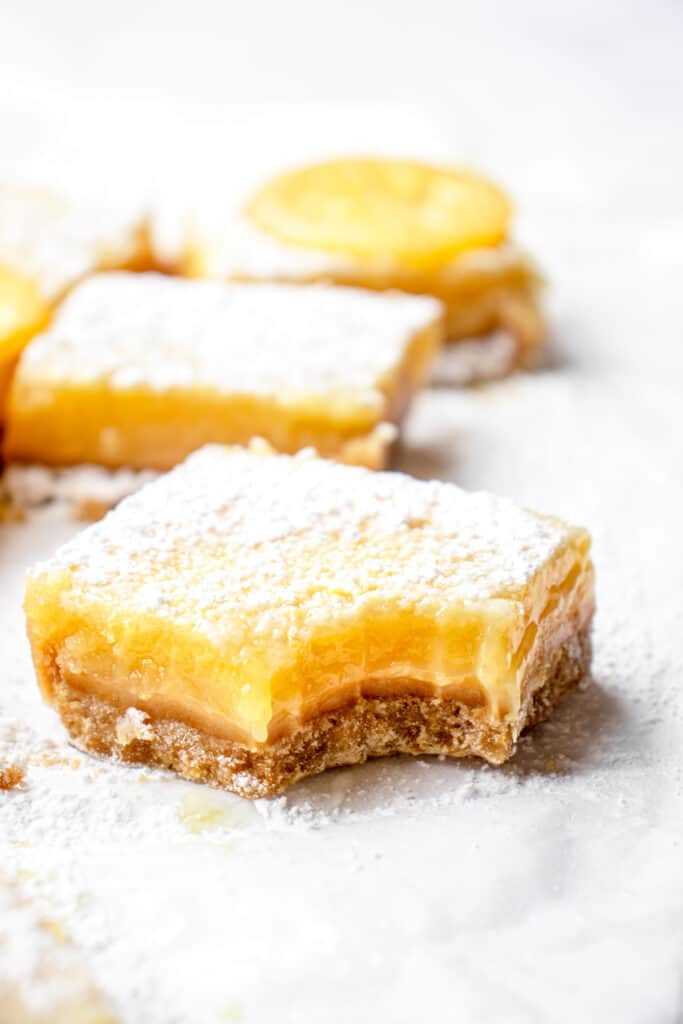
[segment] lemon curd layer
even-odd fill
[[[166,476],[144,488],[29,574],[25,601],[28,629],[41,689],[49,701],[62,682],[125,710],[132,706],[153,721],[170,719],[259,748],[294,732],[319,715],[364,697],[410,694],[460,701],[495,727],[504,725],[515,738],[543,672],[572,632],[585,628],[593,611],[593,579],[587,532],[483,493],[469,494],[450,484],[418,482],[406,476],[338,465],[305,453],[294,457],[210,445]]]
[[[189,281],[152,274],[98,274],[77,287],[61,307],[49,331],[32,341],[19,364],[10,398],[5,452],[9,460],[61,465],[88,462],[110,466],[167,469],[207,442],[245,443],[260,435],[280,451],[293,452],[312,444],[323,454],[373,465],[382,461],[392,432],[381,431],[382,424],[399,422],[412,396],[427,375],[442,338],[442,309],[434,299],[397,295],[380,296],[357,290],[317,285],[304,289],[278,285],[251,286]]]
[[[30,338],[47,324],[49,316],[49,308],[33,280],[13,270],[0,265],[0,424],[2,423],[4,410],[11,382],[13,371],[20,353]]]

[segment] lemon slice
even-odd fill
[[[407,266],[440,266],[467,249],[496,246],[507,236],[511,214],[510,201],[498,187],[465,169],[437,167],[415,162],[380,159],[343,159],[294,170],[272,179],[247,203],[246,214],[260,229],[284,242],[306,248],[340,253],[363,260],[391,259]]]
[[[28,339],[48,322],[48,307],[39,290],[32,280],[10,269],[0,266],[0,360],[5,361],[17,355]]]

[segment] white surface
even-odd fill
[[[240,33],[230,35],[232,5],[224,5],[222,31],[207,31],[207,5],[168,5],[160,47],[149,48],[159,9],[124,3],[105,8],[75,3],[42,7],[40,17],[19,3],[4,7],[3,75],[25,91],[4,90],[2,166],[37,176],[49,151],[55,178],[106,163],[106,142],[124,136],[146,144],[143,183],[152,191],[154,158],[177,150],[185,188],[208,162],[187,140],[152,96],[125,119],[116,99],[79,108],[90,135],[57,93],[36,103],[32,93],[48,80],[73,88],[100,82],[150,88],[158,74],[181,109],[204,103],[187,132],[194,145],[224,147],[222,160],[208,160],[216,179],[229,162],[234,180],[261,163],[352,146],[452,153],[484,164],[513,186],[522,206],[521,239],[535,248],[551,279],[555,337],[548,370],[468,393],[432,391],[414,409],[400,467],[496,491],[589,526],[594,534],[599,598],[593,686],[568,698],[551,722],[527,738],[515,762],[501,770],[432,761],[392,761],[333,773],[295,788],[284,800],[254,805],[159,775],[104,765],[79,755],[79,768],[29,765],[26,790],[0,797],[0,860],[9,868],[34,873],[23,883],[70,931],[127,1024],[206,1024],[228,1018],[248,1024],[425,1020],[674,1023],[683,1015],[682,717],[683,323],[683,146],[677,126],[681,102],[681,7],[674,3],[479,4],[463,9],[431,1],[409,22],[412,8],[379,3],[352,10],[309,4],[245,8]],[[74,528],[44,521],[0,528],[3,741],[36,749],[35,734],[62,735],[34,691],[19,609],[22,571]],[[417,99],[447,113],[445,135],[419,113],[371,106],[359,112],[220,114],[238,85],[254,100]],[[99,186],[123,187],[139,165],[125,162]],[[191,831],[209,804],[212,827]],[[97,137],[97,158],[77,143]]]

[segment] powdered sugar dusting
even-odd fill
[[[116,391],[144,388],[160,391],[191,387],[230,394],[268,396],[286,404],[288,400],[324,396],[381,409],[384,403],[382,383],[400,363],[413,334],[437,320],[441,308],[435,300],[421,297],[375,295],[358,290],[316,285],[306,289],[274,285],[248,286],[173,279],[154,274],[137,275],[120,273],[99,275],[83,283],[67,300],[50,329],[27,348],[18,371],[24,380],[79,383],[103,382]]]
[[[88,600],[120,602],[127,612],[142,611],[200,628],[217,641],[235,640],[236,629],[242,645],[267,646],[268,639],[290,643],[316,626],[354,614],[364,605],[380,608],[408,606],[434,613],[448,605],[514,596],[572,533],[571,528],[520,509],[511,502],[483,493],[469,494],[451,484],[419,482],[403,475],[339,466],[306,453],[297,457],[253,454],[243,449],[210,446],[190,457],[185,464],[125,501],[102,522],[77,537],[33,575],[68,568],[72,595],[81,592]]]

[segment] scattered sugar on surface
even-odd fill
[[[53,467],[38,465],[17,465],[8,466],[0,479],[0,487],[13,507],[23,511],[53,504],[66,506],[66,511],[78,517],[81,511],[89,507],[98,506],[105,510],[116,505],[121,500],[158,476],[153,470],[110,469],[93,465],[66,467]]]
[[[79,956],[67,940],[66,931],[60,922],[42,917],[20,894],[17,885],[0,875],[0,1012],[9,1024],[11,1019],[3,1014],[12,1010],[12,1021],[28,1019],[97,1021],[101,1024],[113,1024],[113,1016],[109,1013],[104,1000],[95,989]]]

